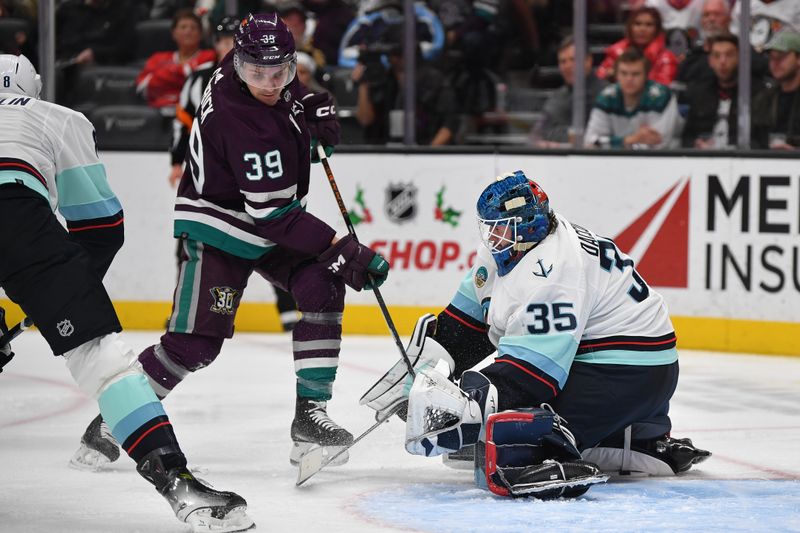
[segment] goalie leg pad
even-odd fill
[[[485,439],[478,443],[476,451],[475,476],[477,485],[499,495],[515,497],[531,496],[543,499],[563,497],[576,497],[584,493],[593,484],[606,481],[608,477],[601,474],[597,466],[580,460],[580,455],[561,429],[561,423],[552,411],[538,408],[489,414],[486,424]]]

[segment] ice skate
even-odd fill
[[[215,490],[193,476],[185,466],[169,467],[170,457],[176,455],[167,453],[162,448],[152,452],[143,458],[137,467],[137,471],[155,486],[158,492],[167,500],[178,519],[188,524],[194,533],[205,532],[225,533],[244,531],[255,527],[254,521],[246,514],[247,503],[244,498],[233,492]]]
[[[711,452],[697,448],[694,446],[689,438],[677,439],[666,436],[654,442],[651,453],[668,464],[676,474],[687,471],[694,465],[703,462],[711,456]]]
[[[96,471],[109,463],[116,461],[120,454],[119,446],[109,428],[99,414],[89,425],[82,436],[79,448],[70,460],[69,465],[75,469]]]
[[[455,452],[442,454],[442,460],[444,465],[457,470],[474,470],[475,452],[475,445],[467,445]]]
[[[353,442],[353,435],[330,419],[326,411],[326,401],[316,401],[304,398],[297,398],[295,417],[291,426],[291,437],[293,441],[293,446],[290,456],[290,464],[297,466],[302,456],[314,447],[319,446],[323,448],[324,457],[332,456]],[[349,453],[345,452],[330,464],[334,466],[346,463],[349,458]]]

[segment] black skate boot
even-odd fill
[[[106,464],[116,461],[120,455],[119,445],[111,433],[109,428],[99,414],[89,425],[81,438],[80,446],[71,459],[69,465],[74,468],[84,470],[97,470]]]
[[[291,437],[293,441],[293,447],[290,456],[290,464],[298,466],[301,456],[316,446],[321,446],[325,457],[336,454],[344,447],[353,443],[353,435],[330,419],[326,411],[326,402],[307,399],[298,397],[296,403],[296,414],[291,426]],[[334,466],[346,463],[349,458],[349,454],[345,452],[330,464]]]
[[[666,436],[655,441],[648,447],[651,454],[668,464],[676,474],[682,472],[688,471],[693,465],[701,463],[711,456],[711,452],[697,448],[694,446],[689,438],[677,439]]]
[[[222,533],[244,531],[255,526],[254,521],[246,514],[247,502],[240,496],[232,492],[215,490],[193,476],[185,466],[185,458],[182,453],[166,448],[161,448],[151,452],[142,459],[137,466],[137,471],[154,486],[161,495],[167,500],[178,519],[190,525],[193,532],[217,532]]]

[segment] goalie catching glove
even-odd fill
[[[381,418],[393,407],[399,403],[406,402],[413,383],[404,360],[400,359],[394,366],[371,387],[360,399],[360,404],[368,406],[377,412],[376,417]],[[446,361],[449,368],[448,377],[455,367],[453,359],[443,347],[435,340],[427,336],[436,326],[436,317],[432,314],[425,314],[418,319],[406,349],[406,353],[416,373],[419,374],[422,370],[433,368],[441,360]]]
[[[444,373],[448,369],[441,363],[434,368],[427,368],[420,371],[415,379],[409,395],[408,415],[406,430],[406,451],[416,455],[433,456],[454,452],[465,446],[477,443],[482,434],[484,424],[488,416],[497,410],[497,390],[484,375],[476,371],[467,371],[462,375],[460,387],[451,382]]]

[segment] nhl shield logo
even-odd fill
[[[68,319],[66,319],[57,323],[56,326],[58,333],[63,337],[68,337],[72,335],[74,331],[74,327]]]
[[[400,224],[412,220],[417,215],[417,188],[411,183],[390,184],[386,191],[386,195],[385,210],[388,217],[391,221]]]

